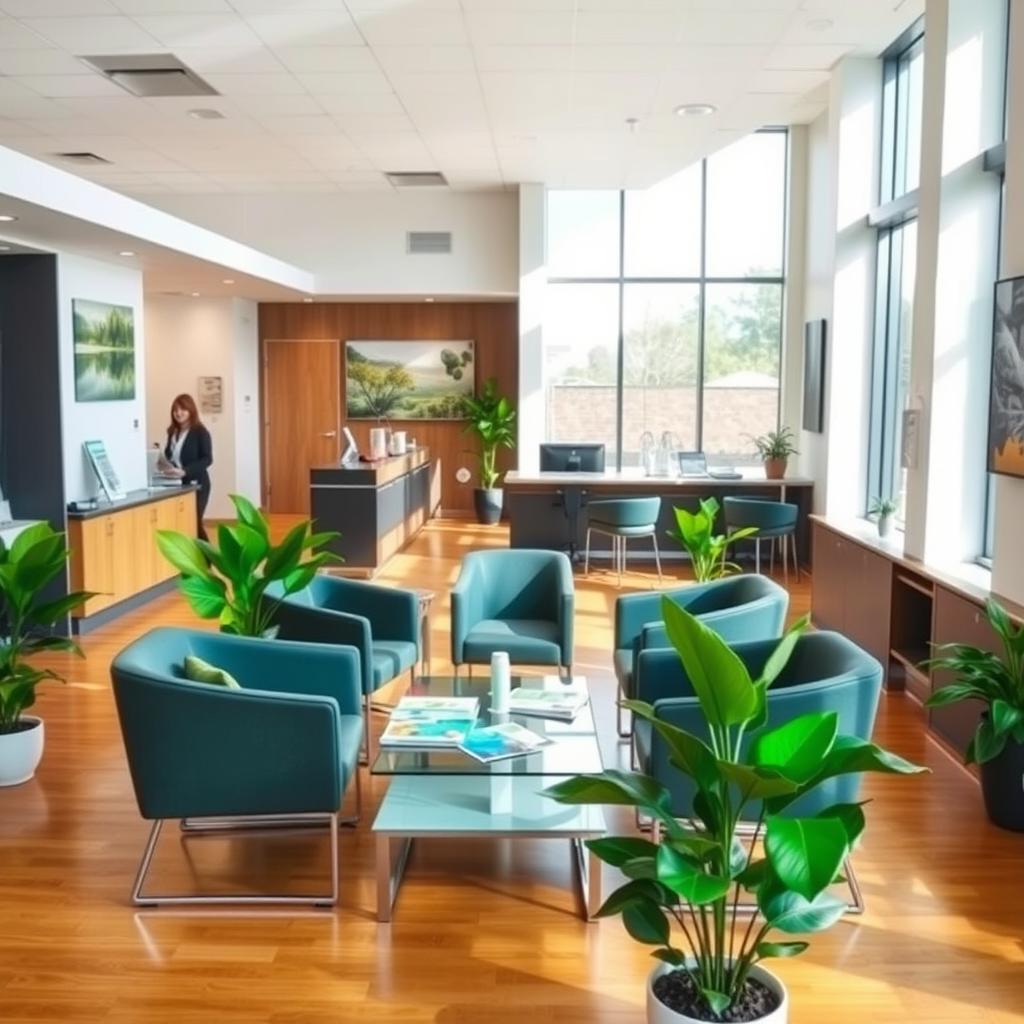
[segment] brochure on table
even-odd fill
[[[496,725],[474,728],[458,749],[485,763],[528,755],[553,742],[550,738],[538,734],[525,727],[513,722],[505,722]]]
[[[508,711],[513,714],[531,717],[553,718],[570,722],[588,702],[589,698],[585,687],[559,682],[558,687],[538,687],[523,685],[511,691]]]
[[[454,748],[464,741],[476,722],[479,712],[479,702],[477,698],[454,697],[404,697],[392,712],[387,726],[380,739],[381,747],[434,748]]]

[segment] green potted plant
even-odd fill
[[[783,637],[756,680],[723,639],[666,597],[661,603],[667,632],[685,667],[707,723],[707,735],[696,736],[657,718],[651,705],[637,701],[623,702],[634,714],[650,721],[670,750],[670,763],[694,785],[693,817],[678,821],[671,811],[671,794],[658,780],[641,773],[615,770],[567,779],[545,791],[563,804],[614,804],[632,806],[654,821],[665,837],[659,844],[634,835],[587,840],[587,846],[603,861],[620,869],[628,880],[607,898],[598,916],[621,915],[626,929],[635,940],[652,946],[658,963],[648,980],[648,1024],[677,1024],[727,1020],[785,1024],[788,1012],[785,987],[763,964],[769,958],[797,956],[808,945],[789,936],[826,929],[843,915],[847,903],[828,893],[865,826],[861,804],[834,805],[811,817],[786,816],[786,808],[826,780],[852,773],[912,774],[925,770],[860,738],[839,734],[836,712],[806,714],[768,729],[766,692],[785,665],[807,620],[802,620]],[[740,896],[745,892],[755,905],[753,914],[741,917]],[[739,824],[747,818],[757,820],[746,844]]]
[[[697,582],[708,582],[741,571],[739,566],[726,560],[728,546],[738,540],[751,536],[757,532],[756,527],[746,527],[727,534],[714,534],[714,525],[720,509],[717,499],[711,497],[700,501],[698,512],[692,513],[683,508],[674,507],[677,529],[668,531],[669,536],[678,541],[687,551],[691,559],[694,576]]]
[[[217,532],[217,546],[175,531],[157,531],[157,543],[162,554],[182,575],[180,587],[196,614],[203,619],[219,619],[221,631],[237,635],[272,638],[277,632],[271,621],[279,601],[266,597],[266,590],[271,583],[281,582],[285,595],[304,589],[323,564],[341,559],[331,553],[316,550],[340,535],[334,532],[313,533],[311,521],[302,521],[290,530],[280,544],[271,543],[268,521],[251,502],[239,495],[230,495],[239,519],[235,524],[219,524]]]
[[[784,478],[787,467],[789,456],[798,453],[794,445],[794,437],[789,427],[783,426],[779,431],[770,431],[753,439],[753,443],[764,464],[766,478],[774,480]]]
[[[16,785],[32,778],[43,754],[44,728],[42,719],[23,713],[34,705],[37,685],[44,680],[64,681],[60,675],[49,669],[36,668],[26,660],[31,655],[46,651],[72,652],[81,656],[80,648],[69,638],[52,634],[53,630],[92,595],[86,592],[73,592],[54,600],[43,600],[42,591],[65,570],[68,554],[64,533],[55,532],[47,523],[39,523],[21,532],[9,547],[0,539],[0,594],[3,622],[0,644],[0,786]]]
[[[868,515],[876,517],[877,530],[880,537],[885,538],[891,533],[894,517],[898,509],[897,503],[889,499],[874,497],[868,509]]]
[[[938,655],[925,663],[926,667],[955,673],[955,681],[935,691],[925,703],[930,708],[944,707],[967,700],[975,700],[985,706],[975,733],[965,753],[965,763],[979,765],[984,802],[990,821],[1003,828],[1024,833],[1024,645],[1024,627],[1014,627],[1005,609],[991,598],[986,604],[986,618],[1002,645],[1002,655],[966,644],[949,644],[938,647]]]
[[[480,394],[463,399],[464,414],[469,421],[465,430],[476,434],[480,441],[479,464],[479,487],[474,490],[474,504],[478,522],[492,526],[500,520],[503,506],[503,490],[499,487],[501,475],[496,466],[498,447],[513,448],[515,444],[515,424],[516,412],[507,398],[498,394],[496,378],[487,379]]]

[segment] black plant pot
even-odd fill
[[[1010,737],[1000,755],[980,766],[981,781],[985,807],[991,821],[1001,828],[1024,833],[1024,745],[1017,743]]]
[[[474,502],[477,519],[480,524],[493,525],[499,522],[503,507],[503,488],[475,488],[474,493]]]

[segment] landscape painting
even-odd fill
[[[127,400],[135,398],[134,310],[130,307],[74,298],[72,302],[75,381],[75,399],[80,402]]]
[[[991,472],[1024,477],[1024,277],[997,282],[995,294],[989,422],[989,450],[988,467]]]
[[[346,409],[348,418],[405,420],[426,419],[455,420],[464,418],[463,400],[474,393],[474,343],[470,341],[411,341],[366,340],[346,342]]]

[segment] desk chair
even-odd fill
[[[761,540],[772,541],[770,571],[774,571],[775,540],[780,538],[782,546],[782,555],[785,579],[788,584],[787,545],[792,554],[793,565],[798,581],[800,572],[796,548],[795,534],[798,522],[799,509],[797,505],[783,502],[745,497],[727,497],[723,501],[725,522],[728,531],[750,527],[757,528],[757,534],[752,538],[755,544],[755,555],[756,573],[761,573]]]
[[[623,574],[626,570],[626,546],[629,538],[651,537],[657,569],[659,586],[663,580],[656,534],[661,504],[661,497],[634,497],[630,498],[594,500],[588,504],[588,521],[586,537],[585,575],[589,575],[591,533],[595,532],[612,538],[612,553],[613,563],[618,573],[618,586],[621,586]]]

